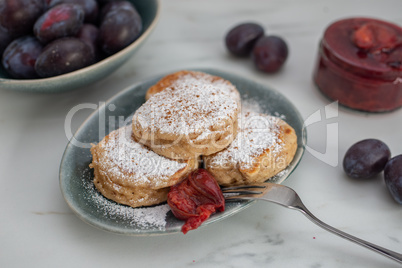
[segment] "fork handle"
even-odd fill
[[[337,235],[343,238],[353,242],[360,245],[389,258],[402,264],[402,254],[392,251],[374,244],[356,237],[339,230],[323,222],[313,215],[302,203],[297,206],[293,208],[298,210],[304,214],[308,218],[317,225],[324,229]]]

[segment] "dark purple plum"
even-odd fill
[[[126,1],[116,0],[117,1],[112,1],[105,3],[105,4],[101,9],[99,16],[100,23],[101,22],[102,22],[106,14],[116,9],[117,8],[121,8],[130,9],[132,8],[132,4],[130,2]]]
[[[71,72],[82,68],[94,63],[94,56],[90,47],[80,39],[72,37],[64,37],[56,40],[48,44],[38,58],[35,65],[35,69],[39,76],[44,77],[51,77]]]
[[[263,27],[258,24],[254,23],[244,23],[239,25],[238,25],[231,29],[227,34],[225,38],[225,43],[227,48],[233,55],[243,57],[249,55],[253,48],[257,40],[264,35],[264,31]]]
[[[45,7],[44,0],[0,0],[0,24],[9,31],[9,34],[14,37],[32,34],[32,26],[40,15],[41,15]]]
[[[384,170],[384,176],[385,182],[389,191],[397,203],[402,204],[402,155],[398,155],[390,159],[387,163]]]
[[[0,25],[0,58],[3,53],[3,52],[8,45],[12,40],[12,38],[9,33],[8,30]]]
[[[391,155],[390,150],[386,144],[379,140],[375,139],[367,139],[358,142],[351,146],[347,151],[344,157],[343,162],[343,167],[346,174],[353,178],[365,179],[372,177],[377,174],[381,172],[384,168]]]
[[[36,61],[38,57],[42,51],[42,45],[35,37],[31,36],[25,36],[14,40],[8,45],[3,54],[2,60],[2,64],[4,68],[13,78],[22,79],[26,79],[37,78],[38,76],[35,71],[34,66]]]
[[[130,3],[126,1],[113,3],[113,7],[108,9],[106,12],[102,11],[103,18],[100,27],[100,41],[102,50],[109,55],[113,54],[126,47],[138,38],[142,30],[142,21],[140,16],[134,6]]]
[[[84,22],[91,23],[95,23],[97,20],[99,9],[98,4],[96,0],[48,0],[48,7],[52,7],[58,4],[63,3],[71,3],[80,5],[84,10],[85,16]]]
[[[288,56],[288,47],[285,41],[281,37],[275,36],[262,36],[255,44],[252,52],[252,56],[255,66],[260,70],[267,73],[273,73],[278,71],[282,66],[285,62]]]
[[[84,10],[80,5],[72,4],[66,3],[68,4],[60,4],[55,6],[51,8],[47,11],[38,19],[34,25],[34,33],[37,38],[44,44],[61,37],[72,36],[76,35],[79,30],[83,24],[84,18]]]
[[[76,36],[78,38],[87,44],[91,49],[96,58],[99,59],[100,55],[99,46],[99,30],[95,25],[91,24],[84,24],[79,31]]]

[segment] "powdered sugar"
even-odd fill
[[[187,76],[185,84],[162,91],[150,98],[148,108],[143,106],[136,111],[135,116],[137,121],[145,128],[151,128],[158,124],[161,132],[184,134],[200,131],[198,139],[202,140],[210,135],[209,128],[219,123],[220,119],[235,116],[238,103],[235,95],[231,89],[232,85],[219,80],[213,83],[208,83]],[[186,164],[162,157],[154,153],[146,147],[131,139],[131,125],[109,135],[109,140],[106,147],[109,159],[114,167],[107,166],[114,172],[141,185],[154,181],[158,184],[166,180],[170,176],[180,169],[186,167]],[[244,114],[239,122],[239,135],[227,149],[217,154],[223,154],[219,159],[232,161],[244,159],[243,164],[247,165],[247,159],[262,152],[268,147],[274,151],[281,149],[277,138],[278,130],[275,126],[275,118],[257,114],[263,112],[257,101],[243,100],[242,107]],[[154,229],[165,230],[166,224],[166,214],[170,209],[167,204],[143,208],[134,208],[116,203],[102,196],[96,189],[90,179],[87,177],[83,178],[86,191],[85,198],[97,212],[117,222],[122,222],[138,229]],[[208,111],[208,121],[198,113]],[[173,116],[179,118],[176,122],[172,123]],[[181,95],[186,97],[180,103]],[[247,144],[248,146],[242,146],[238,144]],[[154,100],[157,95],[161,96]],[[195,88],[193,91],[188,88]]]
[[[277,178],[281,178],[285,176],[289,173],[289,171],[287,168],[283,170],[278,173],[273,177]]]
[[[279,137],[280,133],[280,129],[278,125],[278,118],[262,114],[245,111],[241,117],[240,124],[240,130],[234,141],[230,145],[229,147],[222,151],[215,154],[210,160],[210,165],[225,166],[230,163],[239,163],[242,168],[251,168],[255,158],[269,150],[274,157],[279,153],[282,147],[281,141]]]
[[[229,83],[219,82],[212,83],[207,80],[189,75],[185,75],[183,78],[177,81],[170,87],[154,95],[143,105],[137,110],[132,121],[146,132],[154,132],[183,135],[187,135],[203,133],[207,129],[211,130],[223,126],[228,122],[232,122],[237,115],[238,109],[238,103],[230,93],[233,86]]]
[[[257,113],[264,113],[264,109],[263,109],[258,101],[259,100],[244,98],[241,103],[242,105],[242,113],[244,114],[248,112]]]
[[[153,188],[157,188],[166,187],[170,179],[170,177],[180,170],[185,168],[188,163],[183,163],[160,156],[148,148],[141,144],[134,141],[132,137],[132,127],[130,125],[121,128],[110,133],[108,138],[98,144],[99,147],[104,150],[104,161],[98,164],[105,170],[123,179],[128,180],[138,186],[150,186]]]
[[[245,94],[244,98],[241,103],[242,105],[242,110],[243,114],[247,112],[260,113],[264,113],[266,114],[267,112],[271,115],[279,118],[283,120],[286,120],[286,116],[275,111],[271,113],[266,110],[269,110],[269,107],[265,107],[263,104],[264,107],[261,106],[260,100],[256,99],[248,98],[247,94],[246,96]]]
[[[98,192],[89,178],[87,174],[83,174],[82,178],[85,192],[84,198],[95,208],[97,213],[100,213],[107,218],[114,219],[117,223],[121,221],[128,225],[142,230],[149,229],[155,229],[164,230],[166,225],[166,215],[170,208],[167,203],[151,207],[135,208],[119,204],[107,199]]]

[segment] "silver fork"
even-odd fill
[[[313,222],[322,228],[339,236],[360,245],[378,253],[402,264],[402,254],[392,251],[353,236],[337,229],[323,222],[317,218],[305,207],[297,193],[292,189],[286,186],[272,183],[260,183],[258,184],[254,184],[242,186],[225,187],[221,188],[227,201],[246,200],[262,200],[272,202],[291,209],[294,209],[301,212]]]

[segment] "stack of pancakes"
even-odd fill
[[[281,119],[267,115],[250,112],[241,113],[241,99],[236,87],[229,82],[219,77],[200,72],[188,71],[180,71],[165,77],[147,91],[145,103],[134,113],[131,125],[113,131],[98,144],[92,147],[93,162],[89,166],[94,169],[94,185],[106,197],[119,203],[134,207],[154,205],[166,201],[169,187],[180,182],[192,171],[198,168],[201,157],[206,169],[212,173],[220,185],[238,185],[264,181],[286,168],[293,158],[297,148],[297,138],[294,130]]]

